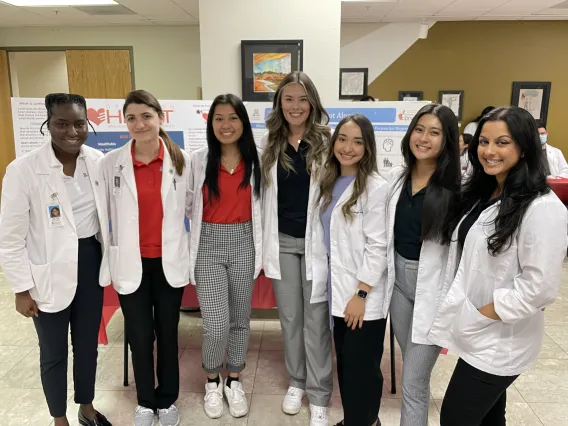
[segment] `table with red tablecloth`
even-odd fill
[[[270,279],[261,274],[255,282],[252,299],[252,307],[259,309],[269,309],[276,307],[276,302],[272,287],[272,283]],[[120,306],[118,296],[112,285],[105,288],[101,326],[99,332],[99,343],[108,344],[106,328],[112,317]],[[195,288],[192,284],[185,286],[182,302],[182,306],[187,307],[198,307],[199,303],[197,297]]]
[[[548,178],[548,182],[553,191],[564,204],[568,204],[568,178]]]

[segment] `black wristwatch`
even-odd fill
[[[355,296],[356,295],[363,299],[366,299],[369,293],[363,290],[359,289],[355,292]]]

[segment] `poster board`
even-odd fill
[[[410,122],[419,109],[430,102],[416,101],[418,102],[338,102],[325,106],[330,118],[329,124],[332,131],[343,118],[351,114],[359,113],[365,115],[373,123],[377,144],[378,167],[381,175],[386,176],[389,170],[403,161],[400,145]],[[212,101],[194,100],[160,100],[165,120],[163,127],[168,133],[174,142],[188,153],[206,145],[206,130],[207,118]],[[103,152],[107,152],[120,147],[127,143],[130,138],[122,113],[123,100],[111,99],[87,99],[88,111],[88,118],[96,133],[91,129],[86,144]],[[45,137],[40,134],[39,129],[47,117],[43,98],[12,98],[12,106],[16,157],[20,157],[49,141],[49,132],[44,125]],[[266,120],[272,110],[272,104],[264,102],[245,102],[256,143],[266,132]]]

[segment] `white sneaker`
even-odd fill
[[[310,426],[328,426],[329,424],[328,422],[327,407],[323,407],[317,406],[310,404],[310,409],[311,415],[310,422]]]
[[[242,385],[241,381],[234,380],[231,384],[230,388],[226,385],[227,381],[225,381],[224,393],[228,402],[231,416],[237,418],[245,416],[248,412],[248,405]]]
[[[135,412],[135,416],[133,422],[134,426],[154,426],[154,410],[141,406],[137,406]]]
[[[162,426],[178,426],[180,422],[179,417],[179,412],[175,405],[172,404],[169,408],[165,409],[158,409],[159,425]]]
[[[205,387],[206,393],[204,400],[204,410],[207,416],[212,419],[216,419],[221,417],[223,413],[223,387],[222,385],[223,381],[220,375],[219,377],[220,382],[218,386],[216,383],[206,383]]]
[[[286,394],[282,403],[282,409],[284,413],[291,415],[295,415],[300,411],[302,403],[302,399],[306,391],[295,387],[290,386]]]

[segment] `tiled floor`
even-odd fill
[[[281,412],[280,404],[287,387],[280,327],[273,310],[255,313],[246,370],[243,375],[243,382],[251,407],[249,416],[242,419],[232,419],[227,411],[220,420],[207,420],[202,408],[205,377],[200,367],[201,321],[196,314],[182,314],[179,333],[180,341],[181,395],[178,404],[182,418],[181,425],[253,425],[258,426],[307,425],[309,416],[307,401],[297,416],[286,416]],[[566,263],[561,291],[555,304],[546,310],[546,337],[541,357],[534,369],[522,375],[508,392],[508,424],[512,426],[568,426],[568,265]],[[0,425],[5,426],[47,426],[52,424],[44,399],[39,376],[37,338],[31,321],[23,318],[13,309],[13,297],[0,274]],[[130,373],[130,387],[122,386],[123,362],[123,350],[122,341],[123,319],[119,310],[108,327],[109,345],[100,347],[95,406],[109,417],[115,426],[129,426],[136,403],[132,371]],[[387,343],[383,364],[385,383],[380,416],[383,426],[398,426],[400,414],[400,351],[396,349],[398,393],[393,396],[390,391],[389,347]],[[439,408],[456,360],[454,354],[440,356],[433,374],[431,390],[430,425],[439,425]],[[333,425],[342,418],[341,403],[336,383],[330,410],[330,420]],[[78,424],[76,418],[77,407],[73,402],[72,381],[69,377],[69,417],[74,425]]]

